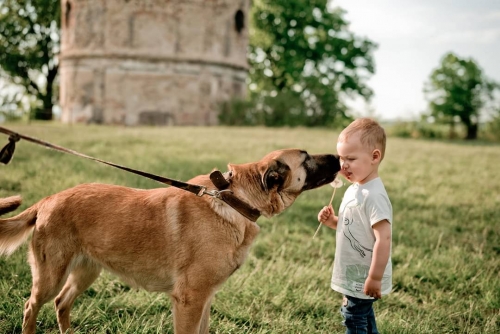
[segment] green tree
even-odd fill
[[[264,111],[272,120],[274,110],[273,105],[278,104],[281,115],[284,101],[301,101],[302,106],[289,119],[307,126],[328,125],[345,118],[347,109],[345,103],[346,97],[361,97],[369,100],[373,92],[364,82],[374,71],[372,52],[376,46],[373,42],[356,36],[348,30],[349,26],[343,17],[345,13],[342,9],[328,7],[328,0],[254,0],[252,6],[250,32],[250,47],[249,60],[251,64],[249,89],[252,95],[260,97],[263,106],[271,107]]]
[[[34,118],[49,120],[53,117],[52,110],[55,98],[54,93],[54,84],[58,70],[58,62],[60,27],[60,0],[0,0],[0,75],[10,83],[24,87],[26,93],[35,97],[37,102],[34,108]]]
[[[429,101],[430,113],[437,121],[449,123],[451,127],[451,133],[454,134],[454,126],[456,118],[462,123],[466,129],[465,139],[476,139],[478,134],[478,125],[481,115],[485,108],[494,98],[494,90],[498,87],[496,83],[488,79],[476,62],[472,59],[462,59],[452,53],[448,53],[443,58],[439,67],[431,73],[429,82],[426,83],[424,90]]]

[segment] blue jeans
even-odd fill
[[[373,307],[373,304],[377,299],[361,299],[349,296],[344,296],[343,302],[340,311],[344,319],[343,325],[347,327],[346,334],[378,334]]]

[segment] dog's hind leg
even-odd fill
[[[92,261],[87,259],[83,259],[77,261],[69,275],[67,280],[61,291],[54,301],[59,327],[61,333],[72,333],[70,329],[70,312],[76,298],[92,284],[101,273],[101,267]]]
[[[40,309],[43,305],[55,297],[60,290],[67,276],[67,267],[70,261],[55,264],[52,259],[49,263],[46,258],[44,253],[41,257],[36,254],[32,246],[29,255],[29,260],[31,267],[33,284],[30,297],[25,305],[23,323],[23,334],[34,334],[36,329],[36,319]]]

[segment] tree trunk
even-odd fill
[[[477,139],[478,131],[478,124],[472,120],[470,115],[473,114],[470,112],[460,116],[461,121],[466,128],[467,129],[467,133],[465,137],[466,140],[473,140]]]
[[[478,131],[478,125],[474,123],[472,123],[467,125],[467,134],[465,139],[468,140],[473,140],[477,139]]]
[[[38,97],[43,103],[43,107],[39,109],[35,110],[35,119],[40,120],[53,120],[53,87],[56,76],[58,72],[58,66],[54,66],[51,70],[50,68],[47,78],[46,94],[44,95],[39,94]]]
[[[47,99],[49,98],[47,95],[42,97],[41,96],[43,104],[42,108],[37,108],[34,113],[34,118],[37,120],[52,120],[52,109],[53,105],[51,101],[51,97],[50,95],[50,100]]]

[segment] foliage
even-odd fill
[[[374,304],[380,332],[387,334],[422,334],[445,333],[496,334],[500,325],[500,282],[498,270],[500,266],[500,213],[499,146],[457,142],[427,141],[389,137],[387,150],[380,171],[393,205],[394,213],[392,258],[394,271],[393,292]],[[215,297],[211,312],[211,334],[237,333],[260,334],[283,333],[344,333],[339,311],[341,296],[329,288],[335,245],[335,232],[323,226],[316,238],[311,239],[317,227],[316,213],[332,196],[332,187],[326,186],[301,195],[292,207],[272,219],[259,218],[260,233],[250,250],[247,260],[221,288]],[[106,160],[181,180],[188,180],[195,175],[208,173],[214,168],[227,171],[227,164],[255,161],[274,149],[289,147],[303,148],[314,154],[334,151],[337,134],[330,129],[239,127],[173,127],[168,129],[152,127],[66,126],[34,122],[30,126],[7,124],[8,128]],[[83,182],[102,182],[140,188],[164,187],[159,183],[80,158],[49,150],[21,140],[18,144],[14,158],[8,166],[0,165],[0,197],[21,194],[24,198],[22,209],[51,194]],[[113,275],[103,274],[75,303],[71,318],[77,334],[126,333],[173,333],[170,303],[165,295],[129,288]],[[10,257],[0,257],[0,333],[20,333],[23,305],[29,295],[31,280],[25,246]],[[52,302],[42,308],[37,324],[41,333],[58,333],[56,318]],[[345,187],[338,190],[332,206],[338,209]]]
[[[388,135],[402,138],[425,139],[439,139],[437,140],[458,138],[463,136],[467,133],[467,129],[461,124],[456,125],[452,133],[450,133],[450,126],[442,123],[430,122],[424,118],[420,120],[406,121],[400,121],[386,124],[386,131]],[[484,142],[492,142],[490,143],[500,142],[500,115],[490,119],[486,122],[479,124],[478,139]]]
[[[357,37],[348,30],[348,23],[343,19],[344,11],[339,8],[328,7],[328,0],[255,0],[252,6],[250,32],[250,48],[249,59],[251,66],[249,87],[253,97],[257,100],[256,104],[267,105],[266,116],[275,121],[272,125],[282,125],[285,109],[274,109],[275,105],[281,108],[286,100],[297,102],[295,109],[301,108],[300,117],[291,114],[287,121],[287,125],[291,125],[299,118],[301,123],[306,126],[331,125],[346,117],[347,110],[344,101],[347,96],[360,96],[368,100],[373,93],[364,81],[374,72],[372,52],[376,45],[369,40]]]
[[[488,140],[500,142],[500,112],[488,122],[486,123],[484,133],[484,138]]]
[[[0,81],[0,92],[3,92],[0,95],[0,123],[2,119],[13,120],[20,119],[22,116],[22,92],[17,91],[7,88],[7,83]]]
[[[448,137],[449,131],[441,124],[430,123],[424,120],[414,121],[397,122],[391,125],[386,128],[388,134],[399,137],[404,138],[411,138],[418,139],[416,138],[431,139],[444,139]]]
[[[0,0],[0,71],[14,84],[23,87],[26,93],[35,97],[37,101],[34,112],[34,117],[38,119],[52,119],[52,109],[56,95],[53,87],[58,70],[58,62],[57,55],[59,51],[60,11],[60,0]]]
[[[219,107],[219,112],[218,116],[219,120],[219,124],[223,125],[238,126],[246,126],[259,125],[261,122],[258,115],[255,110],[255,106],[253,102],[245,99],[234,98],[227,101],[223,101]]]
[[[282,92],[274,96],[264,96],[260,105],[260,111],[262,115],[261,119],[262,119],[265,126],[298,126],[307,124],[307,117],[305,114],[305,107],[303,101],[296,95],[289,92]]]
[[[497,84],[487,78],[478,65],[473,59],[462,59],[452,53],[448,53],[443,58],[440,66],[432,72],[429,81],[424,89],[429,100],[431,113],[438,121],[449,123],[451,127],[451,133],[453,133],[453,128],[457,118],[467,129],[466,139],[476,139],[478,132],[478,124],[480,120],[483,109],[489,102],[493,100],[493,92],[498,87]]]
[[[264,97],[259,101],[255,100],[251,101],[250,100],[234,99],[222,103],[219,118],[220,124],[225,125],[253,126],[257,125],[262,126],[278,127],[283,126],[306,126],[309,119],[304,112],[305,109],[303,101],[297,95],[284,92],[273,96]]]

